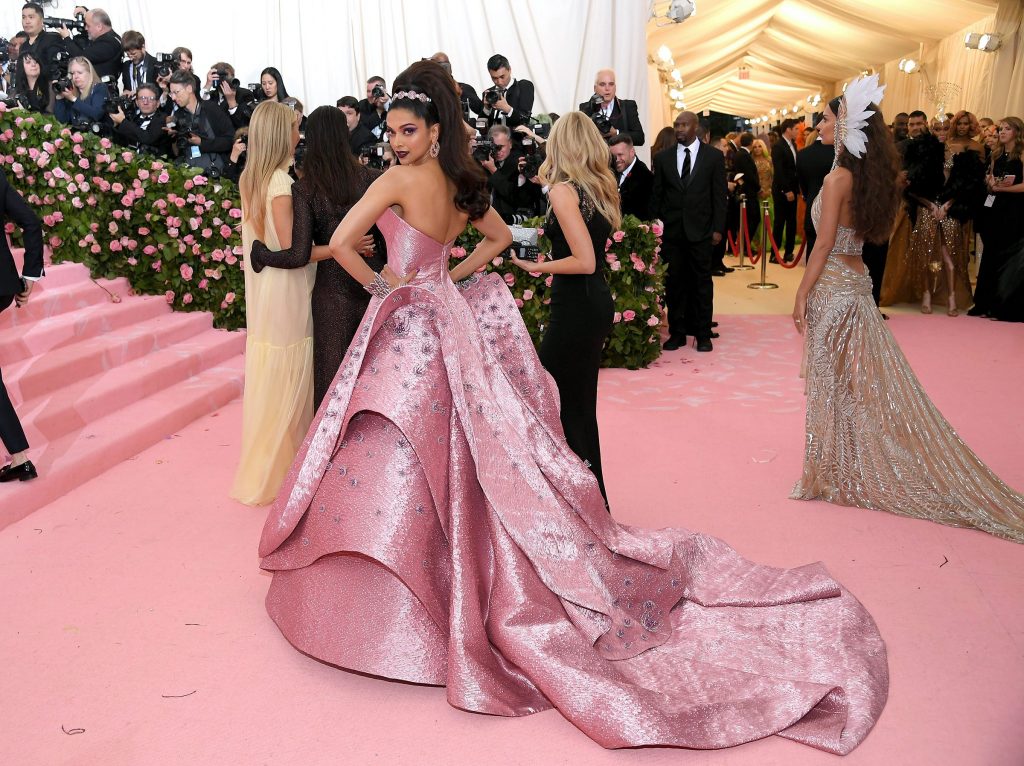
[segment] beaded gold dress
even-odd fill
[[[836,504],[881,510],[955,526],[979,529],[1015,542],[1024,542],[1024,497],[1003,483],[961,439],[928,398],[873,302],[869,274],[855,270],[835,255],[860,255],[863,243],[850,228],[839,226],[834,246],[823,272],[808,296],[806,323],[806,435],[803,474],[790,497],[797,499],[822,499]],[[817,226],[821,210],[820,194],[812,205],[812,219]]]

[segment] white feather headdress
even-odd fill
[[[840,112],[837,116],[837,146],[842,146],[855,157],[860,158],[866,150],[867,138],[864,130],[870,117],[876,111],[868,107],[873,103],[877,105],[883,98],[885,87],[878,84],[878,74],[856,79],[848,85],[840,103]]]

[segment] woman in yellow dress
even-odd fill
[[[248,267],[252,243],[261,239],[273,251],[291,247],[292,227],[291,179],[287,171],[299,139],[298,114],[286,105],[266,100],[255,109],[250,123],[246,167],[240,178],[245,275],[247,332],[241,456],[231,496],[244,503],[254,505],[266,504],[274,500],[312,420],[312,337],[311,296],[317,264],[294,270],[266,269],[257,274]]]

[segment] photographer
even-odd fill
[[[120,108],[109,116],[114,125],[114,134],[122,144],[136,147],[140,151],[166,156],[170,155],[170,137],[164,129],[166,122],[166,115],[159,110],[160,90],[154,83],[143,83],[137,87],[135,95],[135,109],[128,115]]]
[[[645,141],[644,131],[638,115],[638,110],[636,101],[616,98],[616,83],[614,70],[606,69],[598,72],[595,78],[594,95],[589,102],[580,104],[580,110],[592,119],[606,141],[620,134],[630,135],[634,147],[643,146]]]
[[[244,170],[247,158],[248,138],[248,126],[236,129],[234,136],[234,142],[223,172],[223,177],[237,183],[239,182],[241,173]]]
[[[235,76],[235,68],[227,62],[218,62],[208,71],[206,87],[202,91],[203,98],[212,102],[228,113],[235,130],[248,126],[257,99],[250,90],[240,86],[240,82]]]
[[[169,86],[170,95],[177,107],[168,122],[167,130],[174,137],[173,154],[184,164],[205,170],[214,169],[218,172],[223,171],[227,153],[231,152],[234,133],[230,118],[213,103],[199,101],[193,75],[190,71],[180,70],[171,75]]]
[[[55,94],[51,84],[49,71],[46,65],[37,60],[34,52],[28,51],[21,54],[17,62],[15,82],[15,89],[20,104],[29,111],[54,114]]]
[[[146,42],[144,36],[136,31],[130,30],[125,32],[122,41],[125,55],[128,60],[123,63],[121,68],[122,90],[124,96],[131,96],[135,94],[140,86],[146,83],[155,83],[157,74],[157,59],[146,51]]]
[[[157,74],[155,82],[161,90],[161,108],[167,115],[173,111],[175,105],[170,96],[169,90],[171,76],[178,71],[187,72],[192,78],[196,94],[200,93],[201,84],[199,79],[192,70],[193,55],[190,49],[180,46],[173,49],[170,55],[170,62],[164,63],[158,62]]]
[[[103,103],[108,95],[108,89],[100,80],[91,62],[85,57],[79,56],[71,59],[68,70],[70,76],[55,83],[53,87],[59,90],[54,108],[55,115],[61,122],[78,125],[87,125],[91,123],[110,123]]]
[[[500,124],[512,127],[524,124],[530,117],[534,102],[534,84],[528,80],[513,79],[508,58],[496,53],[487,61],[487,68],[494,86],[482,92],[483,110],[490,125]]]
[[[23,30],[10,37],[7,52],[7,61],[2,64],[2,90],[10,96],[18,94],[17,85],[17,74],[22,45],[27,39],[27,35]]]
[[[520,171],[525,159],[520,149],[513,146],[511,130],[505,125],[493,125],[488,132],[488,138],[494,147],[483,156],[478,152],[475,156],[489,175],[487,183],[491,193],[491,204],[506,223],[515,223],[518,215],[520,220],[529,216],[533,211],[534,197],[539,191],[537,184],[530,184]]]
[[[390,104],[390,97],[386,90],[386,84],[383,78],[379,76],[374,76],[367,80],[366,87],[366,98],[358,103],[357,107],[360,114],[360,121],[374,137],[375,141],[382,141],[386,132],[386,121],[387,111]]]
[[[345,116],[348,129],[350,146],[354,155],[358,157],[364,149],[375,144],[376,140],[372,133],[361,123],[358,108],[358,101],[352,96],[346,96],[337,100],[337,107]]]
[[[44,31],[44,12],[42,6],[37,3],[31,2],[25,4],[22,9],[22,26],[27,38],[22,44],[19,53],[34,52],[37,61],[50,63],[51,49],[55,46],[63,48],[61,37],[56,32]]]
[[[85,13],[85,27],[88,40],[82,45],[71,36],[71,31],[64,26],[60,28],[59,32],[69,53],[73,56],[85,57],[92,63],[99,77],[108,77],[115,79],[120,76],[123,54],[121,38],[112,30],[110,16],[101,9],[94,9]]]

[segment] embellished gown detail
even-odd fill
[[[954,526],[974,528],[1017,542],[1024,542],[1024,497],[1003,483],[964,443],[926,395],[872,300],[870,276],[853,269],[834,255],[860,255],[862,244],[852,229],[841,226],[823,272],[810,293],[807,306],[806,356],[807,398],[804,473],[792,492],[795,499],[823,499],[837,504],[882,510]],[[816,224],[820,216],[820,194],[811,211]]]
[[[662,744],[707,749],[730,746],[776,734],[835,753],[849,753],[868,733],[884,707],[889,682],[885,649],[871,616],[819,563],[788,570],[749,563],[719,539],[681,529],[645,530],[617,524],[607,513],[596,479],[563,439],[554,384],[542,368],[507,286],[493,273],[455,286],[446,272],[451,243],[439,244],[387,210],[377,224],[387,240],[389,265],[399,275],[418,269],[415,280],[372,302],[264,527],[259,551],[273,578],[266,602],[270,616],[294,647],[323,661],[369,674],[446,687],[449,704],[470,711],[515,717],[554,708],[605,748]]]

